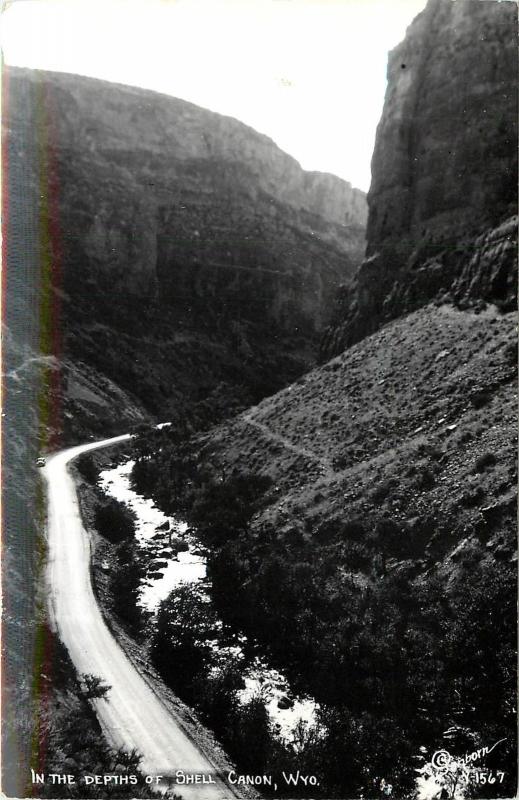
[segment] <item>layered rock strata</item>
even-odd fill
[[[464,303],[490,300],[508,308],[515,303],[514,255],[517,239],[517,136],[517,4],[467,0],[431,0],[409,27],[404,41],[389,54],[387,91],[372,162],[372,181],[368,197],[367,255],[352,283],[341,290],[335,321],[323,338],[322,355],[327,358],[378,328],[381,323],[444,295]]]
[[[307,172],[265,136],[235,120],[154,92],[71,75],[10,68],[5,73],[4,143],[10,162],[24,162],[24,210],[39,220],[45,276],[33,275],[35,292],[44,286],[54,294],[47,304],[61,342],[48,348],[80,365],[87,381],[99,372],[133,395],[146,409],[163,417],[178,394],[198,401],[223,385],[245,387],[253,399],[275,390],[308,366],[329,316],[338,286],[355,270],[365,247],[366,195],[333,175]]]

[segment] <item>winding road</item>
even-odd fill
[[[216,775],[216,768],[188,735],[180,722],[164,705],[122,650],[105,623],[93,592],[90,567],[90,539],[82,523],[75,485],[67,465],[81,454],[128,440],[127,435],[74,447],[48,456],[43,472],[47,482],[48,494],[48,555],[47,574],[51,622],[68,651],[78,673],[95,674],[111,687],[106,699],[94,700],[96,712],[106,738],[113,747],[128,751],[137,750],[142,756],[140,771],[146,775],[164,777],[159,786],[167,788],[167,777],[179,770],[205,781],[212,779],[213,783],[174,785],[175,793],[189,800],[221,800],[235,796],[234,790]]]

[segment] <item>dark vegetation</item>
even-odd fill
[[[316,733],[301,726],[296,747],[286,745],[281,741],[271,721],[263,697],[255,696],[242,703],[237,694],[244,686],[239,656],[223,656],[224,651],[214,649],[213,644],[216,639],[220,646],[236,644],[231,628],[218,626],[214,607],[210,600],[202,593],[190,586],[180,586],[161,604],[152,639],[151,654],[152,662],[168,685],[184,700],[196,710],[202,722],[212,729],[240,773],[272,775],[279,788],[264,787],[265,794],[286,797],[308,797],[308,790],[303,787],[288,787],[282,777],[282,771],[295,773],[299,769],[306,775],[317,774],[314,754],[317,738]],[[324,787],[316,792],[323,797]]]
[[[151,634],[151,659],[168,684],[198,711],[241,770],[292,771],[298,768],[320,779],[315,794],[330,797],[373,795],[373,779],[386,778],[401,796],[411,791],[420,747],[430,755],[442,745],[458,756],[506,737],[484,765],[506,771],[505,783],[487,789],[500,796],[513,794],[515,775],[515,669],[514,460],[510,421],[511,383],[516,368],[508,352],[508,322],[435,312],[394,324],[373,341],[368,340],[293,386],[289,404],[283,392],[251,412],[263,426],[260,433],[242,418],[200,436],[189,420],[162,430],[139,429],[133,478],[137,491],[154,497],[165,511],[187,517],[208,550],[208,569],[212,587],[211,603],[187,590],[174,592],[162,606]],[[240,630],[289,676],[293,691],[311,694],[321,705],[319,732],[302,730],[297,749],[283,746],[272,729],[261,698],[242,707],[236,696],[241,684],[239,664],[217,660],[210,642],[232,636]],[[134,601],[138,578],[135,570],[127,588],[128,608]],[[280,436],[311,454],[296,456],[279,441]],[[130,573],[138,568],[135,553],[126,552]],[[454,343],[463,337],[463,367]],[[380,352],[394,354],[386,366]],[[393,416],[384,412],[391,401]]]
[[[193,522],[202,541],[209,547],[208,562],[214,608],[227,625],[260,642],[275,663],[288,670],[293,686],[312,695],[322,705],[321,720],[325,731],[297,754],[320,779],[324,796],[353,796],[369,791],[375,776],[384,776],[402,793],[412,789],[413,767],[420,746],[435,751],[448,727],[456,731],[461,754],[508,735],[509,741],[500,747],[498,762],[508,775],[502,793],[514,787],[515,673],[515,575],[513,570],[494,561],[482,562],[478,551],[463,556],[456,582],[432,570],[423,573],[414,559],[423,547],[423,539],[435,526],[425,518],[422,526],[403,526],[385,517],[372,527],[359,519],[323,523],[314,534],[320,546],[295,525],[282,533],[268,525],[251,529],[250,520],[272,487],[263,476],[238,474],[224,480],[192,483],[177,503]],[[232,672],[219,677],[218,688],[206,679],[211,652],[202,643],[212,625],[206,606],[186,590],[170,598],[159,614],[153,652],[156,665],[171,685],[203,708],[209,689],[224,704],[232,713]],[[233,732],[217,721],[226,718],[217,704],[218,714],[208,716],[233,756]],[[270,769],[280,753],[269,752]],[[180,603],[189,606],[189,614],[177,611]],[[138,480],[145,483],[142,468]]]
[[[87,453],[84,453],[76,459],[75,464],[82,478],[92,485],[96,485],[98,478],[99,470],[91,454]]]
[[[97,495],[94,516],[94,521],[97,532],[111,543],[108,589],[110,594],[112,611],[132,634],[140,634],[143,622],[143,614],[137,603],[140,585],[146,574],[146,566],[135,539],[135,516],[128,507],[112,498],[106,500]]]
[[[97,506],[95,513],[95,527],[98,532],[114,544],[118,544],[133,537],[135,532],[134,517],[129,509],[114,499],[110,499]]]
[[[109,577],[109,587],[112,598],[112,609],[117,616],[133,634],[139,634],[144,621],[143,613],[137,603],[141,583],[146,573],[145,565],[139,552],[138,547],[134,541],[128,540],[117,545],[114,556],[114,560]]]
[[[421,746],[430,754],[443,746],[457,756],[507,737],[484,764],[506,772],[505,783],[487,789],[505,797],[515,791],[515,672],[516,632],[515,517],[515,365],[509,345],[514,335],[509,319],[489,312],[485,317],[434,308],[398,321],[328,364],[249,412],[255,427],[242,416],[201,436],[182,435],[162,441],[160,454],[142,436],[134,476],[138,491],[153,495],[164,510],[186,516],[207,548],[214,610],[230,629],[243,631],[287,673],[294,691],[307,692],[321,704],[322,735],[305,744],[298,757],[308,760],[325,796],[371,795],[375,776],[391,781],[400,797],[411,790]],[[283,441],[305,450],[295,454]],[[159,649],[168,647],[166,628]]]
[[[146,574],[146,564],[135,539],[135,516],[129,507],[113,498],[108,498],[97,485],[100,470],[107,467],[111,462],[109,455],[85,453],[73,463],[79,475],[87,484],[80,484],[80,496],[83,515],[102,538],[102,546],[97,548],[95,578],[100,566],[104,576],[103,587],[96,586],[99,594],[107,593],[109,607],[131,635],[141,636],[145,617],[137,603],[140,585]]]
[[[75,783],[71,785],[53,784],[48,776],[44,784],[33,784],[29,790],[30,796],[41,798],[82,798],[131,798],[136,796],[150,798],[155,796],[146,785],[139,771],[139,755],[133,752],[115,751],[107,745],[90,701],[109,697],[110,687],[103,684],[97,676],[85,675],[78,680],[66,650],[57,638],[47,628],[45,635],[47,657],[44,672],[41,676],[38,735],[35,751],[37,762],[32,766],[37,773],[74,775]],[[125,783],[116,786],[115,780],[105,786],[85,784],[84,775],[111,775],[120,782],[134,775],[138,784]]]
[[[111,556],[111,568],[108,575],[109,607],[117,619],[149,652],[151,662],[170,688],[196,711],[201,721],[213,731],[240,772],[271,773],[278,782],[278,796],[303,797],[307,793],[301,788],[287,787],[280,773],[299,770],[311,774],[313,764],[308,759],[306,743],[314,741],[314,734],[301,728],[297,749],[284,745],[276,734],[262,698],[254,697],[244,703],[239,700],[238,692],[244,685],[238,656],[223,659],[213,645],[217,640],[220,647],[236,645],[236,635],[230,627],[219,625],[214,605],[206,595],[190,586],[180,586],[161,604],[156,621],[152,621],[137,606],[139,585],[146,571],[143,557],[133,538],[134,528],[132,519],[126,508],[114,500],[96,505],[95,517],[102,520],[99,532],[108,540]],[[253,508],[271,481],[253,475],[236,475],[218,485],[207,484],[207,492],[198,497],[196,516],[200,521],[210,518],[207,530],[215,541],[225,541],[224,531],[237,535],[246,531]],[[108,690],[93,676],[84,676],[83,691],[85,697],[103,697]],[[139,443],[147,454],[150,443],[160,437],[160,432],[141,426]],[[141,473],[151,463],[146,454],[140,463]],[[113,531],[121,529],[125,532],[121,542]],[[210,516],[213,504],[218,515]]]

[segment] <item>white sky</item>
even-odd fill
[[[371,155],[385,90],[387,54],[403,37],[407,26],[425,5],[424,0],[16,0],[3,3],[2,32],[4,59],[8,64],[76,73],[162,91],[238,119],[271,137],[281,148],[295,157],[304,168],[336,173],[365,191],[369,188]]]

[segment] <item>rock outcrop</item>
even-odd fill
[[[444,295],[464,303],[491,301],[510,309],[515,301],[514,255],[517,239],[517,139],[517,12],[516,3],[466,0],[431,0],[409,27],[404,41],[389,54],[388,86],[372,162],[372,182],[368,196],[367,255],[352,284],[341,289],[335,321],[323,337],[322,356],[328,358],[378,328],[381,323]]]
[[[246,386],[254,399],[280,387],[308,366],[330,314],[337,288],[354,270],[362,257],[367,209],[365,194],[333,175],[306,172],[267,137],[234,120],[164,95],[78,76],[11,68],[6,71],[5,145],[9,163],[23,162],[24,214],[31,205],[44,239],[49,268],[54,332],[63,333],[63,343],[50,349],[102,373],[135,395],[149,412],[165,415],[178,394],[200,400],[221,384]]]

